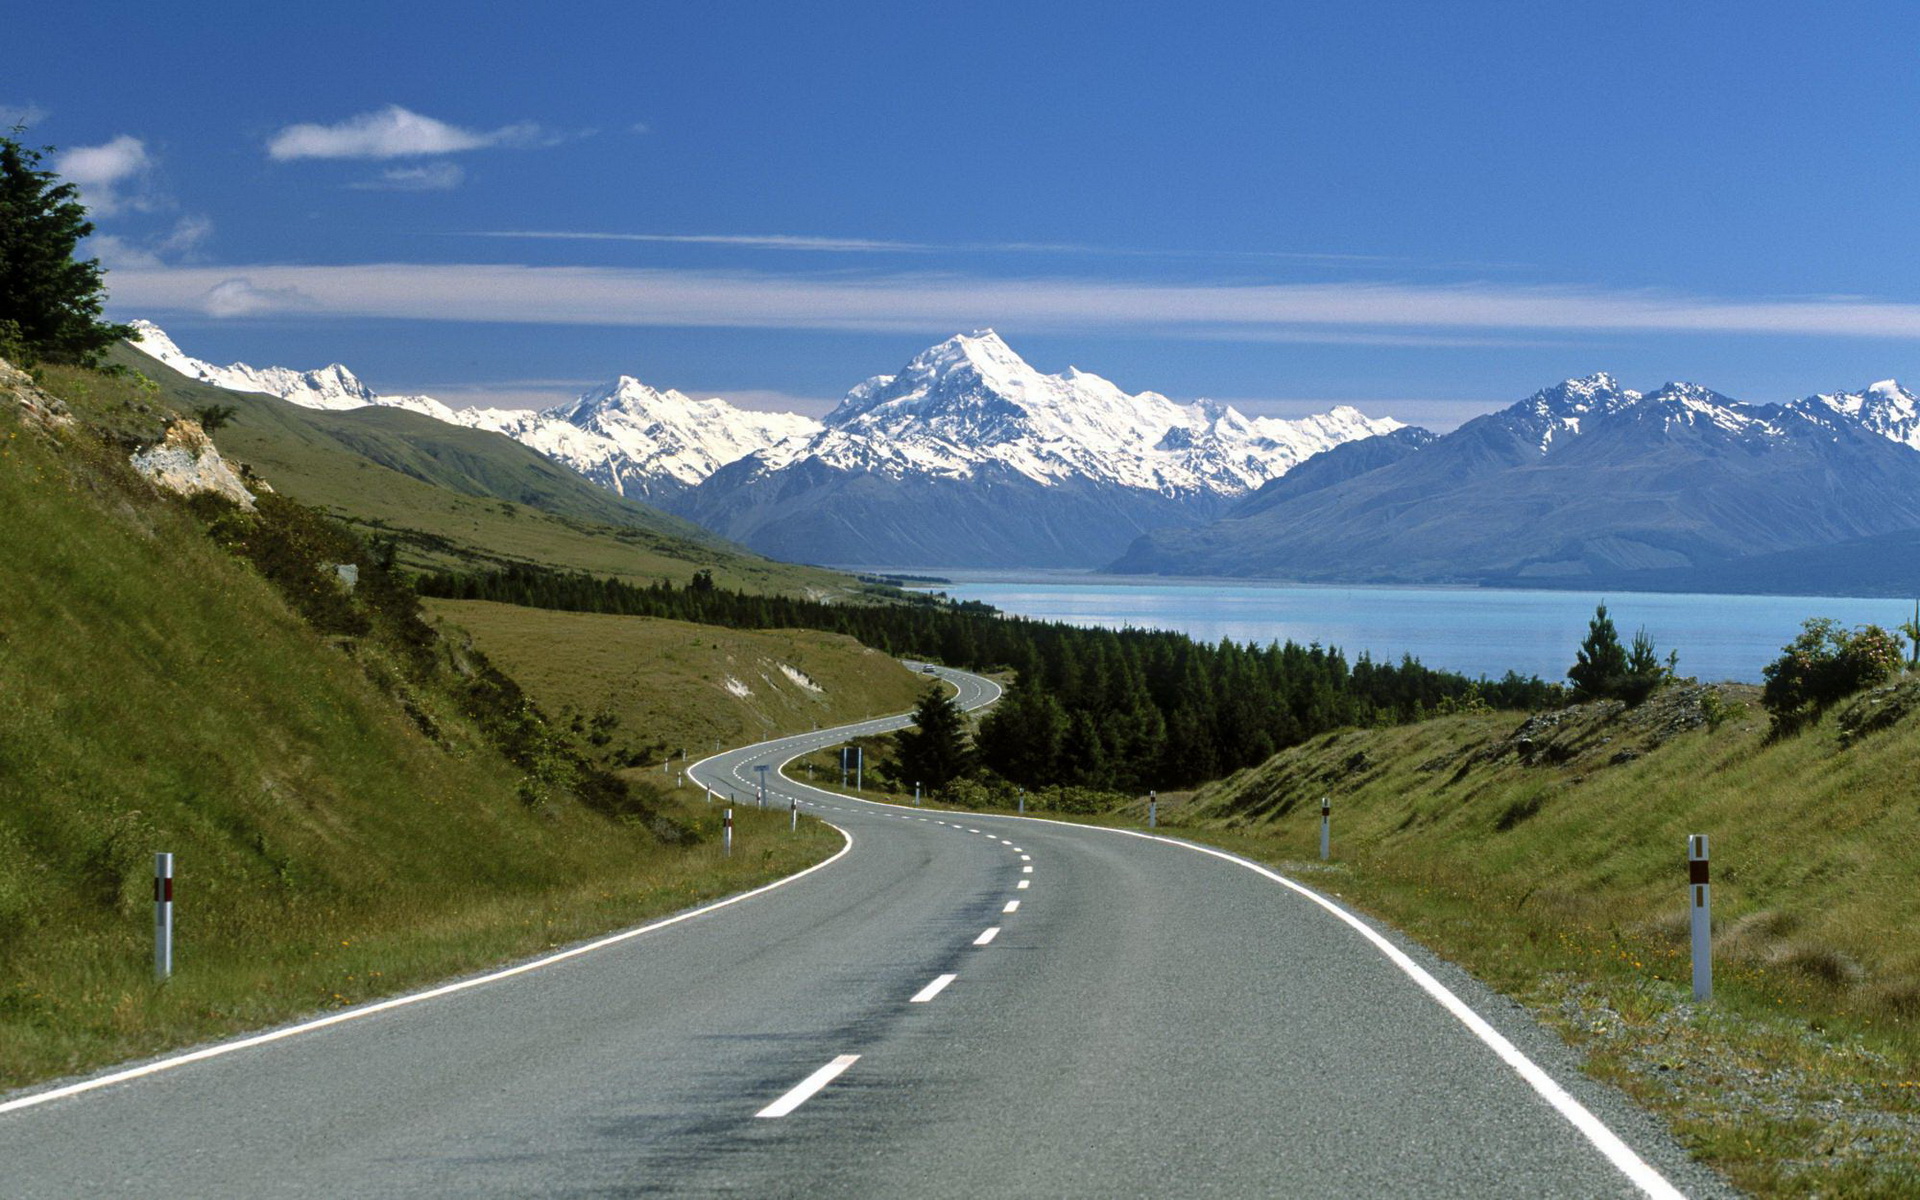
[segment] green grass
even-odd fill
[[[435,617],[471,636],[480,649],[509,672],[547,711],[592,716],[606,711],[617,718],[607,748],[620,761],[646,764],[657,781],[661,757],[685,749],[697,760],[719,743],[735,745],[911,709],[925,681],[893,659],[844,636],[804,630],[742,631],[661,619],[554,611],[478,601],[431,601],[427,607]],[[806,677],[805,684],[787,675],[783,665]]]
[[[391,689],[375,685],[370,643],[317,635],[254,570],[216,546],[184,504],[158,496],[125,466],[125,449],[78,429],[51,436],[23,426],[10,402],[0,399],[0,775],[0,1087],[16,1086],[406,988],[751,886],[833,852],[839,837],[814,825],[792,837],[778,819],[740,830],[748,852],[720,862],[706,805],[671,806],[655,822],[609,818],[561,794],[523,800],[519,772],[457,711],[431,711],[432,740]],[[151,854],[163,849],[177,854],[179,974],[165,987],[150,982]]]
[[[1778,1195],[1913,1195],[1920,1187],[1920,905],[1920,718],[1901,717],[1882,730],[1848,740],[1838,716],[1778,744],[1766,741],[1764,717],[1750,714],[1662,739],[1657,724],[1685,708],[1670,692],[1638,719],[1589,707],[1515,745],[1518,714],[1461,715],[1401,728],[1334,733],[1161,808],[1162,825],[1276,865],[1385,919],[1524,1003],[1588,1053],[1588,1068],[1666,1117],[1694,1152],[1752,1191]],[[1687,943],[1685,836],[1712,834],[1717,996],[1708,1007],[1691,1003]],[[1319,799],[1333,797],[1335,859],[1318,861]],[[1897,703],[1913,705],[1920,686],[1908,682]]]

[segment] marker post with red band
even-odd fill
[[[155,900],[155,949],[154,964],[156,980],[163,981],[169,978],[172,972],[173,948],[173,855],[169,853],[156,853],[155,860],[154,896]]]
[[[1149,797],[1149,828],[1153,828],[1157,826],[1157,793],[1150,790]]]
[[[797,826],[798,806],[797,795],[790,798],[790,832],[797,832]]]
[[[733,813],[731,808],[726,808],[724,812],[723,831],[723,854],[730,857],[733,840]]]
[[[1691,918],[1691,936],[1693,996],[1696,1001],[1709,1001],[1712,995],[1711,916],[1709,870],[1709,840],[1706,834],[1694,834],[1688,838],[1689,902]]]
[[[1330,859],[1330,797],[1323,797],[1322,806],[1322,823],[1320,835],[1320,859],[1325,861]]]

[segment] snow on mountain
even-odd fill
[[[1920,398],[1893,380],[1884,380],[1872,384],[1862,391],[1812,395],[1789,405],[1790,409],[1811,413],[1825,411],[1850,420],[1879,435],[1916,449],[1920,449]]]
[[[238,363],[222,367],[186,355],[159,326],[136,320],[134,345],[182,374],[220,387],[273,395],[305,407],[338,411],[373,406],[401,408],[444,422],[496,432],[519,441],[619,494],[655,499],[695,485],[723,465],[789,438],[803,438],[819,430],[820,423],[799,415],[741,410],[720,399],[694,400],[675,390],[656,391],[627,375],[550,410],[455,409],[427,395],[378,395],[339,363],[306,373],[281,367],[257,368]]]
[[[1204,400],[1183,406],[1154,391],[1130,394],[1104,378],[1071,367],[1062,375],[1045,375],[1028,364],[991,329],[953,337],[916,355],[897,375],[873,377],[853,389],[809,441],[788,441],[758,456],[761,472],[775,472],[808,459],[841,471],[871,473],[899,480],[913,476],[967,480],[992,467],[1006,468],[1043,486],[1083,479],[1171,496],[1241,496],[1321,450],[1402,427],[1392,419],[1370,419],[1348,406],[1296,421],[1247,417],[1230,406]]]

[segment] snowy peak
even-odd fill
[[[131,324],[135,332],[132,345],[189,378],[232,390],[270,394],[306,407],[336,411],[362,407],[379,402],[375,394],[343,365],[335,363],[315,370],[298,371],[280,367],[257,368],[241,363],[219,366],[187,355],[162,329],[148,321],[138,320]]]
[[[1152,391],[1129,394],[1107,379],[1072,366],[1057,376],[1035,369],[991,329],[954,336],[915,355],[897,374],[874,376],[853,389],[826,420],[824,433],[804,444],[789,443],[760,460],[767,472],[810,458],[836,470],[870,472],[898,479],[917,475],[960,479],[1003,468],[1046,486],[1081,479],[1149,491],[1168,496],[1241,496],[1324,448],[1401,427],[1393,420],[1370,420],[1350,407],[1297,421],[1250,419],[1228,405],[1206,399],[1183,405]]]
[[[1920,450],[1920,398],[1893,379],[1872,383],[1863,391],[1817,394],[1795,402],[1787,407],[1810,417],[1831,414],[1853,423],[1875,434]]]

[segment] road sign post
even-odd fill
[[[1689,894],[1693,995],[1695,1001],[1709,1001],[1712,996],[1711,927],[1711,903],[1709,873],[1709,840],[1706,834],[1694,834],[1688,838]]]
[[[173,963],[173,858],[172,853],[156,853],[155,858],[154,896],[155,900],[155,934],[154,967],[156,980],[165,981],[171,976]]]

